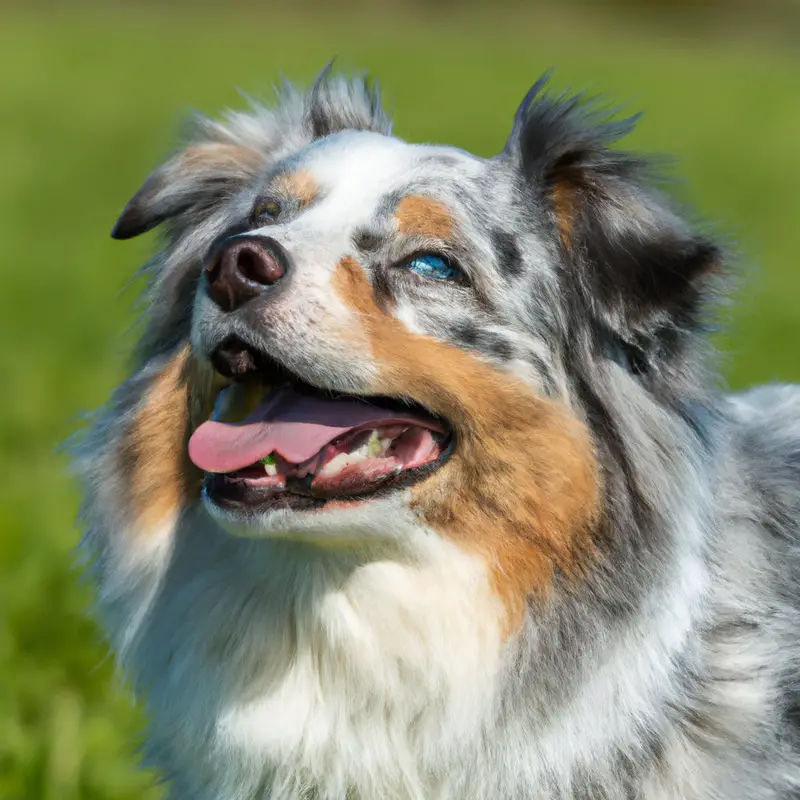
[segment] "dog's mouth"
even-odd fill
[[[265,390],[262,382],[235,383],[219,392],[212,418],[198,427],[189,441],[190,460],[206,473],[205,490],[211,502],[227,508],[312,510],[321,508],[331,500],[360,502],[422,480],[443,465],[453,450],[454,437],[448,424],[409,400],[384,397],[362,397],[317,389],[280,368],[281,383]],[[229,421],[238,409],[250,405],[241,421]],[[274,374],[260,378],[274,380]]]

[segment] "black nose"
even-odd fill
[[[208,293],[212,300],[225,311],[233,311],[251,299],[260,295],[282,280],[289,271],[290,261],[287,253],[277,241],[267,237],[252,237],[234,236],[224,242],[212,253],[205,266]]]

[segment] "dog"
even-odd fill
[[[122,212],[111,235],[124,240],[163,225],[163,247],[149,264],[145,320],[128,377],[88,425],[75,458],[84,493],[82,554],[96,590],[97,612],[124,674],[148,712],[146,760],[163,774],[171,800],[629,800],[788,800],[800,797],[800,390],[781,384],[728,394],[715,376],[715,355],[706,335],[729,282],[728,254],[671,202],[651,162],[616,146],[637,119],[620,120],[581,94],[553,94],[545,75],[521,102],[502,153],[488,160],[448,146],[410,144],[396,138],[371,81],[326,71],[307,92],[286,84],[273,104],[196,120],[183,148],[150,175]]]

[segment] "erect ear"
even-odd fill
[[[265,163],[265,156],[258,149],[222,142],[208,142],[189,145],[153,172],[123,210],[112,231],[112,237],[116,239],[128,239],[146,232],[168,219],[191,210],[200,213],[214,205],[221,197],[229,196],[247,183]]]
[[[632,323],[646,320],[652,313],[679,304],[687,294],[695,295],[703,277],[719,269],[721,254],[713,242],[694,234],[653,186],[648,162],[609,146],[633,129],[639,115],[616,122],[581,95],[553,97],[545,92],[546,75],[532,87],[518,110],[503,156],[516,160],[528,186],[551,217],[553,232],[566,254],[568,264],[592,304],[601,303],[605,311]]]

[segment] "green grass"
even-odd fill
[[[0,442],[4,470],[0,502],[0,799],[93,800],[157,797],[145,789],[152,778],[134,769],[142,717],[113,679],[113,665],[85,613],[89,596],[71,565],[77,494],[54,447],[75,428],[78,413],[100,404],[123,375],[134,291],[122,291],[154,242],[114,243],[107,237],[117,212],[168,148],[183,107],[212,111],[239,102],[234,86],[255,95],[267,91],[280,72],[307,82],[334,54],[342,66],[365,67],[379,77],[397,118],[397,134],[415,140],[447,141],[488,155],[500,150],[516,104],[535,77],[551,64],[557,66],[557,84],[604,89],[648,113],[631,143],[640,148],[673,152],[688,183],[680,192],[743,248],[745,265],[761,266],[740,298],[725,345],[730,354],[726,372],[734,386],[773,379],[800,379],[800,320],[795,310],[800,297],[800,59],[767,48],[683,43],[578,23],[579,34],[564,22],[544,23],[534,17],[500,28],[495,20],[474,18],[457,25],[442,19],[336,22],[315,17],[279,21],[267,13],[259,21],[243,11],[235,21],[176,14],[117,17],[18,16],[0,20],[2,122],[0,134],[0,373],[5,377]]]

